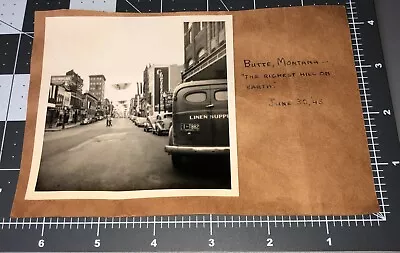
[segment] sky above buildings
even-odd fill
[[[89,89],[89,75],[102,74],[106,77],[105,97],[113,101],[128,100],[136,94],[136,82],[143,82],[143,70],[147,64],[183,64],[184,58],[183,29],[183,22],[179,19],[168,19],[156,17],[137,18],[95,17],[57,17],[46,20],[46,30],[44,62],[46,66],[44,75],[62,75],[72,69],[83,78],[84,82],[83,92]],[[132,83],[128,89],[118,91],[111,86],[116,83]]]

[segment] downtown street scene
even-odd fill
[[[229,136],[227,100],[225,22],[185,22],[168,29],[176,36],[162,42],[164,47],[155,52],[151,50],[142,55],[132,53],[131,58],[123,62],[121,54],[125,56],[132,52],[93,51],[88,63],[76,61],[74,57],[58,51],[60,61],[50,74],[50,78],[42,153],[35,191],[125,191],[167,189],[231,189],[231,176],[229,150]],[[99,43],[114,44],[113,38],[102,38]],[[149,46],[143,41],[135,42],[138,49]],[[93,49],[89,47],[82,51],[76,52],[77,56]],[[148,37],[160,36],[149,31]],[[114,37],[128,36],[125,32]],[[117,53],[120,58],[115,59]]]
[[[222,169],[217,173],[203,166],[193,166],[189,171],[178,171],[173,168],[169,155],[164,151],[164,147],[168,142],[168,136],[159,136],[150,133],[144,132],[144,128],[136,126],[129,118],[117,117],[112,120],[112,127],[106,127],[106,120],[95,122],[89,125],[84,125],[60,131],[46,132],[43,148],[41,167],[36,188],[41,191],[98,191],[102,190],[113,191],[145,190],[152,189],[171,189],[199,188],[208,189],[228,187],[230,183],[225,176],[230,172]]]

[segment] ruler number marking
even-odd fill
[[[101,245],[101,240],[100,239],[96,239],[94,242],[94,247],[99,248]]]
[[[40,239],[38,242],[38,246],[39,248],[43,248],[45,245],[45,240],[44,239]]]
[[[210,247],[214,247],[215,245],[215,240],[211,238],[211,239],[208,240],[209,242],[208,246]]]
[[[273,239],[271,238],[267,238],[266,242],[267,240],[267,247],[273,247],[274,246],[273,243]]]
[[[325,240],[327,241],[329,246],[332,246],[332,239],[330,237]]]
[[[389,109],[385,109],[387,110],[383,110],[383,114],[386,115],[384,116],[391,115],[391,110]]]
[[[375,66],[375,68],[380,69],[383,67],[382,63],[377,63],[373,66]]]
[[[157,239],[153,239],[150,245],[155,248],[157,247]]]

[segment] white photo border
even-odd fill
[[[184,16],[180,15],[176,16],[148,17],[110,17],[88,16],[60,17],[46,17],[45,23],[46,29],[44,42],[46,45],[46,38],[52,34],[47,25],[55,19],[65,19],[66,23],[69,19],[94,19],[98,18],[105,19],[161,19],[166,22],[170,19],[178,19],[182,22],[225,22],[227,75],[228,91],[229,138],[230,146],[230,163],[231,189],[178,189],[115,191],[35,191],[37,181],[39,172],[44,136],[48,94],[51,75],[47,70],[47,66],[51,63],[51,57],[46,54],[46,47],[44,47],[43,64],[39,99],[34,141],[33,153],[29,178],[25,198],[27,200],[87,199],[103,199],[107,200],[128,199],[170,197],[203,196],[230,197],[239,196],[239,186],[238,163],[237,148],[235,94],[234,65],[233,32],[233,19],[232,15],[194,15]]]

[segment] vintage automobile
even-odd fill
[[[135,125],[139,127],[144,127],[144,126],[146,122],[147,121],[145,117],[137,117],[135,120]]]
[[[144,131],[147,132],[153,132],[154,128],[155,130],[156,116],[148,116],[146,120],[147,120],[144,127]]]
[[[165,147],[165,151],[170,154],[174,168],[181,169],[185,157],[196,155],[229,155],[230,150],[229,145],[228,99],[227,86],[227,81],[223,79],[221,80],[212,80],[194,81],[181,84],[175,88],[173,96],[173,109],[172,126],[169,132],[169,142]]]
[[[92,123],[92,119],[88,117],[85,117],[81,122],[80,124],[82,125],[86,125]]]
[[[157,116],[154,128],[153,133],[157,135],[168,135],[170,127],[172,126],[172,113],[162,113],[158,115]]]
[[[135,115],[130,115],[129,118],[133,123],[136,117]]]

